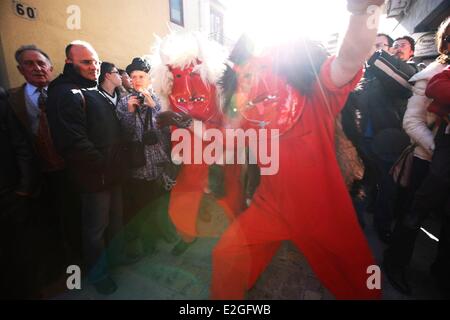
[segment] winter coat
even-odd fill
[[[403,128],[409,136],[417,145],[414,151],[414,156],[423,160],[431,161],[432,154],[435,147],[434,140],[434,133],[430,128],[432,127],[436,119],[434,115],[428,112],[427,109],[431,101],[432,100],[425,96],[425,90],[430,79],[436,74],[442,71],[446,66],[434,61],[426,68],[412,77],[409,81],[414,84],[413,91],[413,96],[409,99],[403,122]]]
[[[34,155],[33,149],[26,135],[24,130],[7,101],[5,96],[0,97],[0,146],[2,154],[0,158],[0,194],[15,191],[31,194],[35,191],[39,177],[39,172]]]
[[[107,98],[102,95],[96,87],[97,83],[81,77],[74,69],[72,64],[66,64],[63,73],[56,79],[50,83],[48,90],[47,113],[49,123],[56,147],[65,160],[71,176],[78,186],[81,192],[96,192],[120,181],[120,174],[124,172],[123,163],[123,147],[121,141],[121,135],[120,124],[113,105]]]

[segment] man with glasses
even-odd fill
[[[410,61],[414,55],[415,45],[415,40],[408,36],[398,37],[394,42],[393,47],[393,53],[396,57],[405,62]]]
[[[105,243],[118,233],[122,226],[122,200],[119,175],[125,170],[121,167],[122,153],[120,127],[114,108],[97,88],[97,80],[99,76],[100,64],[97,52],[89,43],[82,41],[75,41],[66,46],[66,62],[63,73],[49,85],[48,104],[48,113],[50,126],[55,138],[55,144],[65,161],[71,177],[77,188],[80,195],[82,208],[81,227],[83,254],[84,261],[88,269],[88,278],[100,294],[111,294],[118,288],[109,275]],[[120,86],[120,79],[117,75],[111,74],[107,77],[117,77],[117,82]]]
[[[102,62],[100,70],[99,83],[99,89],[101,93],[107,100],[107,102],[111,103],[113,108],[115,109],[117,105],[120,95],[119,89],[122,84],[122,78],[118,70],[115,65],[109,62]]]
[[[389,35],[382,33],[378,33],[376,39],[374,46],[374,50],[376,51],[381,50],[383,50],[389,53],[391,53],[392,49],[392,44],[393,46],[394,41]],[[373,54],[374,51],[371,53]]]

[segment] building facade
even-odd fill
[[[55,76],[62,71],[65,57],[64,48],[69,42],[78,39],[90,42],[98,52],[101,60],[113,62],[120,68],[126,67],[133,57],[150,54],[156,36],[163,37],[172,30],[183,30],[203,32],[211,38],[223,43],[223,20],[225,8],[221,0],[212,0],[85,0],[0,0],[0,85],[6,88],[17,87],[24,81],[17,69],[14,54],[16,49],[25,44],[35,44],[49,54],[55,67]]]
[[[380,22],[379,32],[385,33],[394,38],[409,35],[415,39],[416,43],[415,59],[419,62],[429,63],[438,55],[435,42],[435,33],[441,22],[450,16],[450,0],[388,0],[385,7],[385,11],[382,16]],[[331,33],[324,43],[330,54],[337,54],[341,34],[338,33]]]
[[[404,35],[410,35],[415,39],[416,43],[415,58],[417,62],[430,62],[438,55],[435,42],[435,33],[443,20],[450,16],[450,0],[388,0],[386,11],[387,18],[394,23],[389,24],[394,27],[383,30],[395,38]]]

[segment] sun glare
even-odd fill
[[[268,45],[288,40],[295,37],[304,36],[318,40],[324,40],[332,34],[341,32],[345,29],[348,18],[345,0],[235,0],[226,1],[228,9],[227,11],[228,29],[231,35],[236,38],[244,32],[248,33],[259,45]]]

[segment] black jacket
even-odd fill
[[[0,148],[1,152],[0,161],[0,194],[8,192],[17,191],[32,194],[36,189],[38,178],[38,170],[32,147],[27,138],[24,130],[7,102],[4,90],[0,88],[0,103]]]
[[[366,130],[369,117],[371,121],[373,128],[375,134],[384,129],[391,128],[395,128],[402,129],[403,116],[406,110],[408,98],[412,95],[412,91],[408,90],[409,95],[405,95],[404,90],[396,89],[395,85],[384,78],[381,73],[374,70],[370,65],[366,70],[364,78],[361,84],[363,90],[357,91],[356,96],[357,102],[360,107],[361,115],[361,125],[363,132]],[[414,75],[417,71],[415,66],[397,59],[397,63],[404,68],[410,68],[409,75]]]
[[[74,69],[72,64],[66,64],[63,74],[50,83],[48,91],[47,112],[49,123],[56,147],[65,159],[69,170],[72,176],[82,192],[92,192],[101,191],[106,187],[119,181],[122,171],[122,150],[120,125],[114,109],[104,96],[98,91],[96,82],[88,80],[80,76]]]
[[[364,77],[356,90],[352,92],[343,110],[343,120],[344,130],[355,145],[359,145],[367,132],[369,122],[370,120],[372,131],[372,136],[378,144],[389,145],[389,152],[396,152],[400,151],[409,143],[409,139],[402,127],[403,117],[406,110],[408,99],[412,94],[411,90],[404,87],[395,81],[387,72],[402,74],[404,83],[418,71],[414,64],[405,62],[393,56],[389,56],[388,63],[390,67],[389,71],[382,70],[371,65],[367,66]],[[395,133],[395,143],[385,141],[384,136],[390,136]],[[377,52],[371,59],[372,61],[376,56]]]

